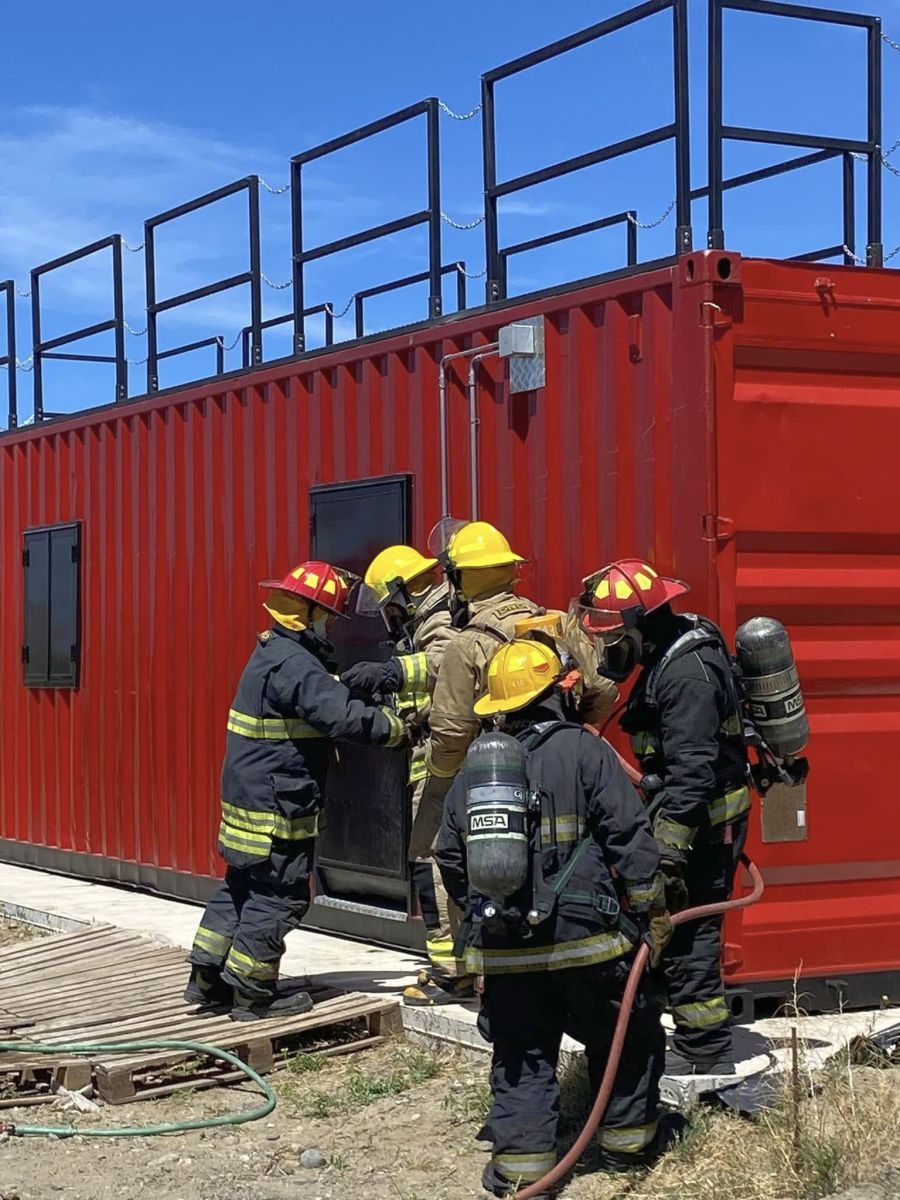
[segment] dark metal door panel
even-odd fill
[[[409,835],[408,754],[346,744],[339,747],[339,763],[329,776],[325,827],[320,837],[317,858],[317,885],[320,899],[334,898],[393,909],[405,917],[408,900],[408,867],[405,854]],[[361,576],[371,559],[389,544],[410,541],[410,476],[383,477],[310,490],[311,556],[349,569]],[[386,658],[391,651],[382,621],[353,615],[349,621],[337,621],[332,629],[340,671],[357,661]]]

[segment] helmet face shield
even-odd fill
[[[363,616],[375,616],[381,612],[386,598],[380,597],[377,591],[362,581],[357,591],[355,609],[357,614]]]
[[[432,529],[428,537],[427,546],[428,551],[431,556],[440,560],[446,554],[451,540],[455,533],[471,522],[467,519],[462,519],[448,516],[442,518]]]

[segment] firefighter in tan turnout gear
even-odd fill
[[[381,614],[395,648],[395,656],[384,662],[360,662],[343,673],[342,680],[352,692],[370,700],[392,693],[395,709],[410,730],[413,742],[409,781],[412,791],[413,839],[419,843],[417,824],[426,776],[425,754],[431,698],[447,645],[455,633],[451,590],[435,557],[427,557],[408,545],[394,545],[379,553],[369,566],[357,598],[357,611],[364,615]],[[426,945],[433,977],[442,979],[453,966],[453,941],[446,893],[429,849],[427,856],[411,857],[413,881],[426,927]]]
[[[499,648],[513,639],[519,626],[547,613],[533,601],[517,595],[515,590],[522,557],[514,552],[503,533],[484,521],[444,521],[432,536],[432,549],[440,548],[451,586],[467,607],[468,617],[465,626],[448,645],[433,693],[429,739],[424,756],[427,773],[410,850],[411,858],[430,857],[441,822],[444,798],[464,759],[469,745],[478,733],[481,721],[475,710],[476,699],[485,691],[488,668]],[[460,962],[453,965],[453,980],[424,976],[403,994],[407,1004],[434,1005],[471,996],[474,981]],[[582,704],[594,720],[615,703],[617,689],[590,667],[590,677],[584,681]],[[454,933],[459,923],[459,913],[451,904],[450,915]],[[585,654],[584,668],[596,660],[592,651]]]

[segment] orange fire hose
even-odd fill
[[[591,1111],[581,1132],[570,1149],[554,1168],[538,1181],[515,1193],[518,1200],[529,1200],[550,1188],[571,1171],[592,1140],[607,1107],[620,1060],[627,1029],[638,986],[649,959],[649,947],[642,943],[637,953],[629,974],[622,1001],[603,1078]],[[672,922],[675,926],[691,921],[750,906],[759,900],[764,890],[764,882],[759,870],[746,855],[741,855],[741,861],[747,870],[753,886],[749,894],[739,898],[684,910],[672,916]]]

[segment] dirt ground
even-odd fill
[[[478,1184],[488,1150],[475,1140],[488,1103],[487,1066],[398,1041],[361,1053],[333,1058],[302,1052],[271,1077],[279,1104],[270,1117],[247,1125],[158,1137],[116,1139],[17,1137],[0,1144],[0,1200],[264,1200],[470,1200],[483,1195]],[[877,1184],[848,1193],[847,1200],[889,1200],[900,1195],[900,1069],[837,1065],[828,1077],[805,1082],[802,1108],[793,1113],[790,1102],[757,1122],[706,1109],[695,1115],[685,1137],[653,1171],[623,1179],[592,1172],[590,1159],[565,1190],[567,1200],[781,1200],[791,1197],[817,1198],[874,1180]],[[182,1093],[152,1101],[105,1107],[87,1117],[47,1105],[0,1111],[0,1118],[24,1125],[131,1126],[216,1116],[255,1106],[254,1090],[250,1084]],[[570,1138],[583,1119],[587,1096],[583,1078],[577,1073],[565,1085],[563,1130]],[[322,1165],[302,1166],[301,1153],[318,1150]],[[0,925],[0,946],[10,932]]]

